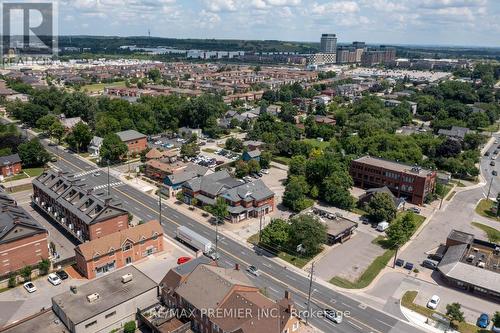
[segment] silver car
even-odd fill
[[[335,323],[339,324],[341,323],[343,319],[343,315],[342,312],[333,310],[331,309],[325,309],[324,312],[324,317],[334,322]]]

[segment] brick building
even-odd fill
[[[91,279],[102,275],[107,272],[115,270],[127,265],[132,264],[152,254],[164,251],[163,230],[158,221],[151,221],[149,222],[116,232],[94,240],[81,244],[75,248],[75,252],[77,268],[86,278]]]
[[[34,205],[82,243],[86,241],[93,240],[128,228],[128,211],[123,208],[120,202],[114,201],[112,197],[106,195],[104,191],[95,191],[92,187],[88,186],[77,177],[52,170],[48,170],[33,180],[33,192],[32,201]]]
[[[260,180],[248,182],[233,178],[226,170],[224,170],[205,176],[193,179],[184,183],[182,188],[184,197],[184,201],[191,204],[195,198],[200,205],[213,205],[219,197],[223,198],[228,204],[229,220],[234,223],[250,218],[266,215],[274,211],[274,198],[275,194]]]
[[[162,302],[172,309],[179,309],[188,310],[192,328],[195,332],[206,333],[236,332],[243,333],[299,333],[302,327],[299,319],[296,315],[295,305],[289,292],[285,291],[284,298],[274,301],[261,294],[258,287],[254,286],[244,272],[239,269],[238,264],[233,268],[224,268],[211,264],[200,263],[197,258],[190,262],[170,270],[160,284]],[[207,309],[213,310],[213,314],[205,313]],[[223,313],[227,315],[217,315]]]
[[[5,177],[13,176],[22,172],[22,162],[18,154],[16,152],[16,154],[5,156],[0,157],[0,162],[1,174]]]
[[[116,133],[119,137],[128,147],[128,151],[132,154],[138,154],[143,151],[147,149],[147,136],[134,130],[127,130],[120,132]]]
[[[410,166],[396,162],[368,156],[364,156],[356,160],[353,160],[350,167],[350,174],[356,186],[367,189],[387,186],[396,197],[401,198],[405,198],[406,201],[413,204],[422,205],[428,195],[434,192],[436,183],[437,174],[435,171],[423,169],[416,166]]]
[[[28,265],[35,265],[42,259],[47,259],[49,255],[47,238],[49,233],[23,209],[17,206],[17,202],[4,193],[0,193],[0,276],[16,271]]]

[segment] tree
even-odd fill
[[[254,159],[253,159],[249,161],[248,160],[247,166],[248,164],[248,169],[249,173],[254,174],[254,173],[258,173],[260,170],[260,165],[258,161]]]
[[[218,224],[223,223],[228,215],[229,215],[228,209],[228,205],[224,199],[220,197],[216,199],[216,203],[211,207],[211,213],[216,217],[217,221]]]
[[[403,218],[398,219],[390,224],[389,228],[386,231],[387,236],[390,243],[394,246],[401,246],[407,242],[411,237],[415,231],[416,227],[416,222],[415,213],[409,212],[403,216]]]
[[[392,197],[387,193],[376,193],[367,205],[366,209],[368,213],[367,215],[370,220],[374,222],[380,222],[385,221],[390,222],[395,218],[397,210],[394,202]]]
[[[82,122],[78,122],[74,127],[71,133],[66,137],[66,141],[72,149],[77,151],[78,154],[82,148],[86,148],[89,144],[93,136],[89,126]]]
[[[148,78],[154,82],[158,82],[159,81],[161,77],[161,73],[159,69],[155,68],[150,70],[149,70],[148,74]]]
[[[59,145],[61,141],[64,136],[65,132],[65,129],[63,125],[58,121],[56,121],[50,126],[49,131],[49,135],[57,140],[57,142]]]
[[[19,271],[25,282],[31,280],[32,268],[29,266],[27,265],[22,268],[21,267],[20,271]]]
[[[351,195],[348,188],[346,188],[338,174],[335,174],[327,178],[326,178],[323,184],[323,199],[328,203],[342,209],[349,210],[354,207],[354,199]]]
[[[500,312],[498,311],[496,311],[492,319],[493,325],[498,328],[499,326],[500,328]]]
[[[129,321],[124,324],[123,329],[124,333],[134,333],[136,330],[136,322],[134,321]]]
[[[47,133],[51,127],[55,122],[58,122],[58,120],[56,116],[52,114],[48,114],[48,115],[43,116],[36,121],[36,126],[41,130]]]
[[[37,138],[31,140],[23,143],[18,146],[18,152],[21,159],[24,167],[39,167],[44,165],[48,162],[50,158],[50,154],[47,152],[45,148],[40,142]]]
[[[457,302],[449,304],[446,305],[446,314],[450,319],[451,321],[458,322],[463,322],[464,320],[464,314],[461,310],[461,304]]]
[[[321,250],[322,246],[327,240],[327,229],[326,225],[320,222],[316,217],[308,215],[301,215],[291,220],[290,229],[290,236],[289,234],[291,245],[294,250],[298,245],[302,244],[306,255],[313,255],[317,253]]]
[[[229,150],[237,152],[241,152],[243,148],[243,141],[237,138],[231,137],[227,139],[225,143],[225,147],[228,151]]]
[[[242,178],[248,175],[249,173],[249,168],[247,163],[242,160],[238,160],[235,164],[235,176],[239,178]]]
[[[298,212],[303,210],[313,205],[314,202],[306,197],[309,192],[309,184],[304,176],[291,176],[286,186],[285,191],[283,198],[283,204],[294,211]]]
[[[118,135],[114,134],[109,134],[104,137],[100,152],[101,161],[107,161],[110,163],[118,162],[128,151],[128,148],[126,144],[122,142]]]
[[[289,165],[289,174],[292,175],[301,175],[305,176],[306,172],[306,163],[307,161],[304,155],[296,155],[291,158]]]
[[[271,153],[268,151],[263,151],[261,154],[259,162],[260,164],[260,168],[263,169],[267,169],[271,166],[270,165],[272,158],[272,153]]]
[[[199,146],[195,143],[190,143],[188,144],[183,144],[180,152],[182,157],[194,157],[198,155],[199,151]]]
[[[275,219],[262,230],[261,239],[261,243],[275,249],[279,250],[284,247],[286,247],[289,241],[290,224],[286,220],[280,219]]]
[[[51,265],[49,260],[45,258],[43,258],[38,264],[38,268],[40,272],[41,275],[46,275],[48,272],[50,268],[50,264]]]
[[[89,96],[82,92],[76,92],[72,94],[68,94],[63,98],[61,107],[66,117],[81,117],[85,121],[92,124],[96,115],[98,108],[97,102],[95,98]]]

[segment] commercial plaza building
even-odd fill
[[[107,196],[104,191],[99,192],[88,186],[77,177],[52,170],[46,170],[32,182],[33,188],[33,194],[32,201],[35,206],[50,217],[78,240],[82,242],[93,240],[118,231],[128,229],[128,211],[123,208],[121,203],[113,201],[111,197]]]
[[[429,170],[396,162],[367,156],[351,161],[350,174],[356,186],[367,189],[387,186],[396,197],[403,198],[408,202],[418,205],[422,205],[429,194],[433,193],[435,188],[437,175],[436,171]]]

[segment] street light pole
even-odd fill
[[[162,223],[162,196],[161,185],[160,185],[158,194],[159,196],[159,222],[161,226]]]
[[[310,277],[309,286],[308,297],[307,306],[306,325],[308,324],[308,320],[310,316],[311,308],[311,298],[312,288],[314,269],[314,262],[312,262],[311,267]]]
[[[262,217],[263,217],[261,213],[260,217],[259,232],[259,244],[261,243],[262,227]]]
[[[108,158],[107,163],[107,193],[109,197],[110,194],[110,163]]]
[[[490,186],[489,184],[488,193],[486,198],[488,201],[490,194],[492,185],[494,177],[491,177]]]
[[[216,222],[216,227],[215,244],[215,259],[217,262],[218,258],[218,231],[219,217],[217,217]]]
[[[399,244],[396,244],[396,249],[393,263],[393,267],[392,268],[394,269],[396,265],[397,257],[399,249]]]

